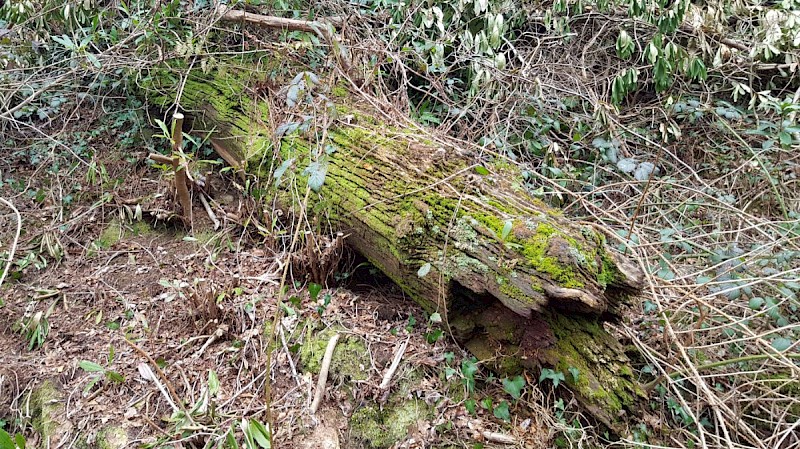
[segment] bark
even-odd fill
[[[180,101],[204,129],[213,129],[213,147],[230,162],[267,179],[286,210],[296,209],[303,196],[290,193],[306,186],[309,165],[315,162],[327,168],[324,182],[318,192],[313,192],[308,212],[347,235],[346,243],[367,258],[430,312],[439,311],[454,336],[480,359],[505,372],[548,367],[564,374],[564,383],[597,419],[616,430],[622,430],[621,416],[643,397],[621,345],[603,328],[602,320],[616,315],[623,300],[642,286],[640,271],[607,248],[603,233],[589,224],[575,223],[526,192],[519,168],[500,159],[479,161],[473,155],[454,147],[443,148],[413,130],[386,124],[377,112],[348,105],[349,94],[340,86],[327,89],[327,96],[336,105],[337,113],[328,105],[316,109],[317,116],[326,115],[328,125],[277,137],[267,102],[258,99],[257,88],[264,80],[247,69],[228,68],[202,74],[199,70],[190,72]],[[279,178],[274,171],[286,161],[292,161]],[[285,124],[295,119],[308,109],[282,119]],[[286,97],[285,93],[273,91],[268,94]]]

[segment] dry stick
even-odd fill
[[[310,21],[293,19],[249,13],[239,10],[234,10],[224,5],[217,6],[217,12],[222,20],[233,21],[241,21],[270,28],[286,29],[293,31],[299,31],[312,32],[324,38],[333,38],[326,22]]]
[[[410,337],[408,337],[400,346],[389,369],[385,374],[381,383],[379,387],[381,389],[387,389],[398,367],[406,349],[409,342]]]
[[[214,225],[214,230],[216,230],[220,227],[220,223],[208,202],[203,193],[200,193],[199,196],[201,202],[209,217],[212,221]]]
[[[137,352],[146,359],[155,370],[155,371],[165,384],[170,394],[184,413],[184,415],[192,421],[194,421],[184,407],[182,401],[177,400],[179,397],[175,391],[170,381],[152,357],[136,344],[126,338],[122,339]]]
[[[293,377],[298,387],[301,387],[301,382],[294,363],[291,352],[288,347],[287,341],[285,335],[282,325],[278,330],[282,345],[286,353],[288,362],[292,371]]]
[[[14,212],[17,220],[17,228],[14,239],[10,247],[8,254],[5,268],[0,275],[0,286],[1,286],[9,270],[14,257],[15,251],[16,250],[21,232],[22,224],[21,216],[17,208],[10,202],[4,198],[0,198],[0,201]]]
[[[512,436],[496,432],[484,431],[483,430],[482,434],[484,438],[488,441],[495,443],[509,445],[513,445],[517,443],[516,439]]]
[[[343,45],[336,39],[334,25],[338,18],[327,19],[324,21],[310,21],[284,18],[280,17],[260,15],[239,10],[234,10],[224,5],[219,5],[216,10],[219,15],[221,20],[244,22],[260,26],[285,30],[311,32],[316,34],[326,41],[333,49],[338,61],[341,62],[345,70],[348,71],[351,65],[350,57]]]
[[[321,402],[324,393],[331,361],[335,347],[341,334],[336,333],[329,341],[323,359],[316,388],[314,399],[311,406],[311,415],[315,414]]]
[[[184,225],[192,227],[192,213],[191,200],[188,188],[188,180],[186,172],[186,164],[181,161],[183,133],[182,128],[184,115],[177,112],[173,114],[173,126],[172,135],[173,149],[172,164],[175,170],[175,186],[177,191],[177,195],[182,209],[182,216]]]

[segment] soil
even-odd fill
[[[216,188],[207,194],[221,224],[217,230],[195,194],[193,228],[185,229],[174,216],[171,172],[147,163],[143,151],[123,151],[114,145],[113,129],[94,137],[95,155],[87,164],[63,164],[71,155],[54,153],[34,164],[27,152],[16,152],[0,163],[0,195],[20,210],[23,232],[15,241],[16,217],[6,206],[0,212],[0,262],[12,246],[16,252],[11,269],[0,287],[0,428],[26,436],[30,447],[223,447],[228,433],[243,446],[242,421],[273,424],[272,446],[282,448],[331,448],[370,447],[375,444],[350,419],[355,412],[370,406],[387,413],[403,401],[414,401],[430,411],[405,428],[405,434],[388,447],[545,447],[552,436],[540,392],[534,387],[513,403],[496,382],[481,382],[471,398],[512,402],[512,421],[499,419],[485,406],[470,414],[463,404],[467,395],[458,368],[468,355],[445,336],[432,343],[429,337],[439,326],[392,284],[346,256],[314,299],[306,274],[299,271],[291,253],[305,254],[306,249],[290,249],[291,231],[280,223],[268,230],[260,204],[242,190],[235,175],[214,173],[207,181]],[[333,328],[350,341],[362,342],[365,352],[359,375],[332,368],[322,405],[315,415],[309,413],[319,374],[301,355],[320,333]],[[30,397],[48,380],[59,390],[58,431],[48,435],[38,427]],[[378,388],[403,342],[408,344],[388,390]],[[505,434],[517,442],[511,446],[492,442],[490,432]],[[48,330],[39,344],[29,333],[37,323]],[[89,164],[105,168],[106,174],[89,180]],[[116,446],[108,429],[122,429]]]

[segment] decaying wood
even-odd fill
[[[229,68],[212,73],[190,72],[181,98],[201,128],[216,130],[212,142],[249,172],[265,179],[286,214],[300,213],[301,202],[294,193],[307,182],[310,165],[325,166],[324,184],[309,197],[308,217],[348,236],[346,243],[373,263],[430,312],[439,312],[451,333],[481,360],[506,373],[546,367],[564,373],[565,384],[598,420],[617,430],[625,413],[633,411],[644,394],[636,381],[622,346],[605,329],[601,319],[617,316],[624,300],[641,288],[643,277],[639,269],[606,247],[604,234],[593,226],[576,223],[529,194],[519,168],[499,158],[482,160],[456,146],[439,145],[416,131],[382,123],[380,113],[348,105],[347,96],[327,94],[340,108],[322,133],[312,129],[279,136],[267,124],[274,122],[266,105],[253,97],[252,83],[259,81],[253,73]],[[297,110],[287,121],[304,114]],[[283,165],[280,176],[274,170]]]
[[[316,21],[309,21],[256,14],[230,8],[226,5],[221,4],[217,6],[217,14],[222,20],[244,22],[254,25],[271,28],[281,29],[293,31],[301,31],[314,33],[323,38],[328,39],[332,38],[332,24]]]

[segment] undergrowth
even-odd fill
[[[421,124],[458,139],[480,157],[517,163],[525,176],[525,188],[573,217],[598,223],[610,231],[609,241],[647,272],[647,286],[640,303],[616,329],[625,342],[639,351],[639,379],[650,388],[650,409],[620,442],[633,447],[788,447],[798,443],[800,307],[800,187],[797,61],[798,2],[718,1],[695,4],[688,1],[546,2],[476,0],[441,4],[434,2],[269,2],[245,2],[241,6],[265,13],[298,18],[355,17],[339,30],[339,42],[326,42],[314,34],[295,31],[271,34],[234,24],[223,32],[209,2],[114,2],[101,9],[89,2],[68,3],[7,1],[0,9],[0,96],[3,156],[52,175],[50,182],[30,188],[24,175],[3,172],[0,182],[24,201],[68,208],[77,196],[92,195],[99,207],[111,200],[103,192],[124,181],[95,160],[96,137],[111,132],[117,136],[114,144],[131,152],[135,135],[156,127],[133,97],[165,95],[180,106],[180,88],[188,69],[220,70],[225,53],[249,54],[253,48],[283,52],[309,69],[281,88],[283,97],[299,103],[324,72],[331,71],[347,86],[356,85],[369,100],[393,106]],[[55,220],[12,262],[9,278],[60,260],[62,216]],[[585,438],[603,442],[606,436],[584,425],[563,402],[555,402],[553,412],[565,429],[556,441],[559,446],[579,445]],[[121,106],[88,129],[64,137],[58,130],[82,104],[104,112],[110,103]],[[171,74],[174,92],[148,92],[163,60],[177,61]],[[479,403],[473,398],[464,403],[468,409],[482,407],[503,421],[513,401]],[[460,375],[468,391],[473,365],[445,366],[446,377]],[[302,223],[279,237],[293,248]],[[310,118],[285,119],[284,127],[313,126]],[[520,392],[517,379],[501,383],[512,397]],[[43,333],[27,325],[32,349]],[[340,67],[344,59],[360,69],[348,72]],[[288,79],[287,64],[272,70]],[[558,383],[559,373],[552,372],[542,380]],[[324,172],[308,189],[324,182]],[[320,163],[308,175],[322,172]]]

